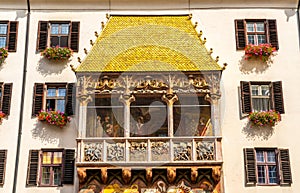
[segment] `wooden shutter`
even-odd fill
[[[7,115],[11,114],[10,113],[11,96],[12,92],[12,83],[8,83],[10,84],[4,84],[2,105],[2,112],[6,114]]]
[[[240,82],[241,94],[242,109],[242,113],[248,113],[252,112],[252,108],[251,95],[251,91],[250,86],[251,88],[250,82],[242,81]]]
[[[277,51],[279,48],[278,40],[277,29],[276,20],[267,20],[268,26],[269,44],[270,42],[272,46],[276,47]]]
[[[44,84],[40,83],[35,83],[34,88],[33,101],[32,112],[32,116],[36,116],[39,112],[39,111],[43,109],[43,105],[44,91]]]
[[[245,172],[245,182],[247,186],[254,186],[256,183],[257,182],[256,177],[256,165],[255,150],[252,148],[245,148],[244,150],[244,154]]]
[[[17,46],[17,38],[18,26],[18,22],[16,21],[11,21],[10,23],[9,21],[8,34],[8,51],[11,52],[16,52]]]
[[[66,184],[73,184],[74,182],[74,175],[75,159],[75,150],[71,149],[66,149],[65,152],[64,169],[63,183]]]
[[[273,106],[274,110],[282,114],[285,113],[284,108],[283,96],[282,87],[282,82],[280,81],[276,81],[278,82],[273,82],[272,85],[272,92]]]
[[[246,44],[246,35],[245,24],[245,20],[235,20],[235,25],[236,41],[236,48],[237,50],[241,50],[245,48]]]
[[[79,44],[79,31],[80,23],[78,22],[71,22],[70,36],[69,40],[70,38],[70,47],[74,52],[78,52]]]
[[[67,90],[66,105],[66,113],[69,115],[74,115],[75,103],[75,97],[73,97],[73,93],[75,92],[75,86],[74,88],[75,84],[73,83],[69,83],[67,86]]]
[[[0,150],[0,185],[3,185],[4,183],[5,174],[6,162],[7,154],[7,150]]]
[[[30,150],[29,152],[28,167],[27,172],[27,176],[26,185],[29,186],[36,186],[37,184],[38,171],[39,161],[39,150]]]
[[[280,171],[280,177],[281,175],[280,184],[283,185],[290,185],[292,182],[291,168],[290,165],[289,150],[287,149],[279,149],[279,153]]]
[[[47,48],[48,32],[48,21],[39,21],[38,29],[37,44],[37,51],[42,51]]]

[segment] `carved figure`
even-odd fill
[[[198,176],[198,168],[196,167],[191,167],[191,180],[194,184],[195,183]]]
[[[152,168],[146,168],[146,179],[148,183],[151,183],[152,179]]]
[[[108,177],[107,172],[107,168],[101,168],[101,179],[104,184],[108,183],[107,182]]]
[[[169,183],[173,183],[176,177],[176,168],[169,167],[168,169],[167,167],[167,178]]]
[[[80,184],[84,183],[85,182],[87,177],[86,170],[85,168],[77,168],[77,173]]]
[[[131,179],[131,169],[129,168],[123,168],[122,171],[122,177],[125,183],[128,184]]]

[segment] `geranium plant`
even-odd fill
[[[73,52],[70,48],[66,47],[61,47],[57,46],[55,47],[49,47],[44,50],[41,54],[43,56],[49,60],[66,60],[70,58],[72,56]]]
[[[280,113],[279,113],[275,111],[271,110],[269,111],[253,112],[249,114],[249,119],[254,126],[273,126],[278,123],[281,119]]]
[[[274,55],[274,53],[276,50],[277,49],[270,44],[264,44],[254,45],[250,44],[245,47],[245,60],[248,60],[254,58],[258,58],[265,62],[269,60],[270,56]]]
[[[1,125],[3,118],[7,115],[1,111],[0,112],[0,123]]]
[[[4,60],[8,57],[8,53],[7,49],[3,48],[0,48],[0,64],[4,62]]]
[[[44,121],[49,124],[61,127],[65,126],[71,119],[66,113],[58,111],[53,111],[51,110],[47,111],[41,110],[37,116],[39,121]]]

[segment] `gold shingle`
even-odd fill
[[[201,39],[199,39],[192,23],[188,16],[111,16],[102,32],[98,37],[88,54],[77,69],[76,72],[119,72],[130,71],[135,72],[144,71],[196,71],[221,70],[221,68],[208,52]]]

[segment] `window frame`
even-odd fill
[[[0,111],[1,111],[7,115],[11,114],[10,113],[11,100],[12,94],[12,88],[13,84],[12,83],[8,83],[0,82],[0,88],[1,92],[0,101]]]
[[[73,96],[75,91],[74,89],[75,87],[75,83],[67,83],[63,82],[61,83],[36,83],[34,84],[33,93],[32,112],[32,117],[36,117],[39,113],[42,110],[46,110],[47,96],[47,90],[48,86],[51,87],[61,87],[66,88],[65,104],[64,111],[68,116],[73,115],[74,115],[75,103],[75,97]]]
[[[38,26],[37,43],[36,50],[40,52],[45,50],[47,47],[51,47],[52,46],[51,41],[51,36],[55,37],[55,36],[59,37],[64,36],[64,37],[68,37],[67,46],[63,46],[63,47],[67,47],[72,49],[73,52],[78,52],[79,48],[79,42],[80,22],[78,21],[69,21],[66,20],[62,21],[39,21]],[[68,24],[69,26],[68,34],[58,34],[52,35],[51,33],[51,29],[53,24],[57,24],[61,25],[64,24]]]
[[[266,43],[270,44],[278,50],[279,48],[278,38],[278,34],[276,20],[274,19],[235,19],[234,21],[235,27],[236,45],[236,49],[239,50],[244,50],[246,46],[247,44],[248,46],[247,27],[247,22],[264,22],[265,24],[265,29]]]
[[[55,187],[62,186],[63,182],[64,160],[64,149],[42,149],[40,152],[40,157],[41,157],[40,161],[39,180],[39,186],[44,187]],[[44,167],[50,168],[50,175],[49,184],[43,184],[43,168],[46,168]],[[54,174],[55,176],[54,169],[52,169],[56,167],[61,169],[60,183],[58,185],[54,184]],[[44,164],[43,161],[43,157],[45,152],[47,152],[51,153],[51,163],[49,164]],[[61,163],[59,164],[54,164],[53,161],[54,157],[54,153],[61,153],[62,155],[61,159],[62,159]]]
[[[280,114],[284,114],[285,113],[284,106],[284,101],[282,85],[282,81],[240,81],[240,91],[241,111],[242,115],[247,115],[252,112],[254,112],[254,108],[252,102],[252,85],[269,85],[270,91],[270,110],[274,110],[280,113]]]
[[[64,47],[70,47],[69,44],[70,46],[69,40],[70,42],[69,38],[70,36],[71,22],[60,22],[52,21],[50,22],[49,23],[49,33],[48,40],[49,44],[48,42],[48,47],[57,47],[55,46]],[[62,29],[62,25],[64,24],[67,24],[68,26],[68,34],[65,34],[61,33]],[[69,45],[65,46],[62,46],[60,41],[61,39],[61,37],[67,37],[67,44]],[[59,25],[58,28],[58,34],[52,34],[52,31],[53,25]],[[53,37],[57,37],[59,39],[58,44],[59,45],[53,45],[51,40]]]
[[[6,37],[6,41],[5,46],[4,48],[8,50],[8,52],[16,52],[17,50],[17,45],[18,27],[18,21],[12,21],[0,20],[0,24],[6,24],[7,26],[6,35],[0,34],[1,37]]]
[[[58,109],[58,100],[64,100],[64,104],[65,104],[63,108],[64,110],[60,112],[65,112],[66,110],[67,94],[67,83],[63,84],[58,84],[46,83],[45,86],[46,86],[45,91],[46,92],[45,97],[45,102],[44,109],[46,110],[50,110],[50,108],[47,107],[48,102],[46,101],[51,100],[55,100],[55,109],[51,109],[57,111]],[[48,90],[52,88],[55,88],[55,96],[48,96]],[[65,89],[65,96],[59,96],[59,89],[60,89],[63,88]]]
[[[256,174],[257,180],[259,177],[259,172],[258,167],[260,166],[264,166],[265,176],[265,183],[259,183],[259,181],[258,179],[257,185],[278,185],[279,183],[279,168],[278,153],[277,149],[273,149],[265,148],[263,149],[259,148],[255,148],[256,162]],[[270,183],[269,171],[269,167],[267,166],[276,166],[276,183]],[[267,152],[271,152],[270,151],[274,152],[275,156],[275,162],[268,162],[267,159],[268,157]],[[257,157],[258,151],[263,152],[263,156],[264,160],[263,162],[258,161]]]
[[[246,27],[245,29],[246,37],[246,43],[247,45],[251,43],[249,43],[248,35],[254,35],[254,44],[252,45],[258,45],[262,43],[258,43],[258,35],[265,35],[265,42],[263,43],[268,43],[268,38],[269,40],[268,36],[266,24],[266,20],[246,20],[246,25],[245,23]],[[257,31],[257,23],[263,23],[264,25],[264,31]],[[250,24],[248,23],[253,23],[254,25],[254,31],[248,31],[247,24]]]

